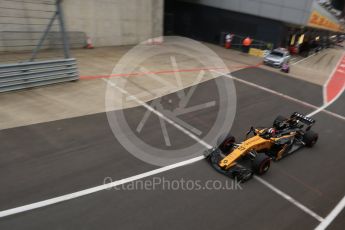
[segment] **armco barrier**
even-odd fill
[[[45,85],[78,80],[79,79],[79,75],[75,59],[72,58],[68,59],[64,59],[44,61],[30,62],[11,64],[0,65],[0,92],[4,92],[35,87]]]

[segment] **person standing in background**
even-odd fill
[[[244,53],[248,53],[251,45],[252,44],[252,40],[249,36],[245,38],[242,43],[242,50]]]

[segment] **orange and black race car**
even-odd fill
[[[272,127],[268,128],[255,128],[251,127],[246,136],[246,140],[240,143],[236,143],[235,138],[231,135],[222,135],[218,140],[216,148],[209,149],[205,153],[206,158],[215,169],[219,172],[243,182],[251,178],[254,174],[261,175],[267,172],[270,166],[271,160],[277,161],[303,147],[312,147],[318,141],[318,134],[311,130],[315,120],[299,113],[295,112],[288,118],[279,115],[274,121]]]

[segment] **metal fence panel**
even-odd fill
[[[63,0],[0,0],[0,64],[0,92],[5,92],[15,90],[24,89],[51,84],[78,80],[79,76],[75,59],[70,58],[70,47],[82,47],[85,37],[81,32],[69,33],[65,30],[63,14],[61,5]]]

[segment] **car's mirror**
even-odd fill
[[[247,133],[246,134],[245,140],[246,139],[248,139],[248,137],[252,132],[254,136],[255,134],[256,136],[256,134],[255,130],[253,126],[251,126],[251,127]]]

